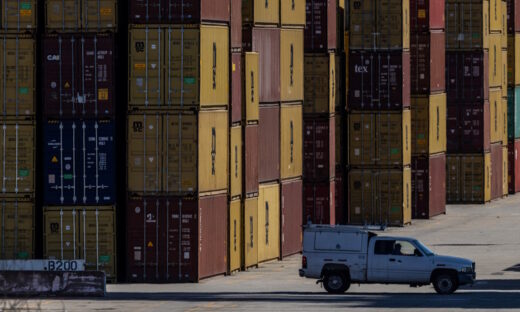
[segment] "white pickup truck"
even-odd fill
[[[342,293],[348,290],[351,283],[407,284],[414,287],[425,286],[432,283],[438,294],[450,294],[456,291],[460,285],[472,284],[476,278],[475,263],[468,259],[437,255],[417,240],[412,238],[398,237],[383,237],[362,228],[347,226],[309,225],[304,228],[302,266],[299,272],[301,277],[318,279],[329,293]]]

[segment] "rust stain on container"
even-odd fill
[[[259,125],[247,125],[244,130],[245,134],[244,147],[244,160],[243,164],[244,172],[244,184],[245,196],[252,194],[258,194],[259,176],[259,143]]]
[[[34,249],[35,237],[34,233],[35,223],[35,207],[34,202],[26,199],[18,199],[16,198],[8,199],[3,198],[0,202],[0,217],[2,221],[0,225],[0,259],[8,260],[15,259],[34,259]]]
[[[280,258],[280,228],[281,213],[280,208],[280,184],[276,183],[269,184],[261,184],[259,188],[258,209],[258,263]]]
[[[280,47],[281,41],[279,28],[244,27],[243,32],[243,50],[249,52],[257,52],[259,56],[259,103],[271,103],[280,102],[281,97],[280,65]]]
[[[304,120],[303,149],[304,147],[303,155],[304,159],[303,174],[305,181],[327,181],[335,175],[335,167],[337,159],[336,150],[336,117],[328,117],[317,118],[307,117]]]
[[[259,183],[277,180],[280,178],[280,127],[280,108],[277,104],[272,106],[260,106],[259,130],[258,135],[259,135],[258,146],[263,147],[258,149],[259,171]]]
[[[282,105],[280,112],[280,175],[281,179],[285,179],[298,177],[302,175],[303,133],[302,125],[303,123],[303,108],[301,102],[288,105]]]
[[[284,257],[298,253],[302,250],[302,233],[303,207],[302,198],[303,184],[301,179],[284,182],[281,183],[281,256]]]
[[[229,186],[230,184],[229,194],[231,198],[241,197],[242,193],[242,177],[243,179],[242,170],[243,165],[242,160],[243,160],[242,155],[243,148],[242,143],[242,126],[237,126],[230,129],[230,158],[229,165],[230,179]]]
[[[334,181],[328,181],[326,182],[305,182],[303,186],[303,220],[304,224],[312,223],[313,224],[329,224],[333,225],[336,224],[336,207],[335,203],[336,197],[336,186]]]
[[[446,212],[446,154],[439,154],[429,157],[412,157],[412,217],[415,219],[427,219]]]

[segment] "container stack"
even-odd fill
[[[105,271],[108,281],[116,281],[116,227],[115,222],[116,186],[114,137],[115,133],[115,46],[114,31],[117,24],[116,1],[61,1],[47,0],[45,4],[45,32],[42,36],[42,111],[43,142],[43,174],[44,258],[55,259],[86,259],[87,270]]]
[[[0,170],[2,179],[0,193],[0,259],[32,259],[35,255],[34,233],[35,225],[35,151],[36,141],[35,137],[36,107],[36,42],[35,38],[37,29],[37,6],[36,1],[24,1],[2,0],[1,4],[0,29],[0,64],[1,74],[0,119],[2,140],[0,140],[0,155],[1,165]]]
[[[508,95],[504,90],[505,76],[503,72],[507,66],[502,59],[505,55],[503,30],[505,26],[503,12],[504,3],[499,0],[470,0],[446,0],[446,83],[448,107],[447,112],[447,203],[484,203],[503,196],[504,177],[504,151],[503,146],[507,131],[507,101],[503,97]]]
[[[303,167],[304,185],[304,222],[316,224],[334,224],[343,222],[336,217],[336,184],[341,181],[341,166],[339,166],[339,181],[336,180],[336,150],[336,137],[341,128],[342,116],[341,111],[336,114],[336,108],[341,109],[340,98],[339,94],[344,88],[340,85],[341,67],[344,45],[338,44],[338,33],[342,34],[344,27],[336,26],[344,19],[338,17],[339,8],[337,1],[317,0],[306,0],[305,54],[304,109],[304,138],[303,151],[304,163]]]
[[[446,208],[446,104],[445,81],[445,37],[444,0],[410,0],[410,6],[411,36],[410,40],[411,62],[411,105],[412,121],[411,125],[412,147],[412,218],[419,219],[426,219],[444,213]]]
[[[230,75],[230,1],[156,1],[129,1],[129,77],[127,171],[127,280],[133,282],[166,282],[197,281],[203,278],[227,272],[229,155],[230,125],[229,121]]]
[[[508,67],[507,71],[508,113],[508,120],[507,124],[508,134],[508,190],[511,195],[520,191],[520,161],[518,158],[518,153],[520,150],[520,6],[516,0],[507,0],[507,34],[508,38],[507,51],[507,63]]]
[[[348,192],[349,224],[401,226],[411,222],[411,123],[410,100],[410,29],[409,18],[410,6],[408,0],[372,0],[368,1],[350,1],[348,96],[347,108],[348,114]]]

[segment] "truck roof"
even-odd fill
[[[339,225],[326,225],[310,224],[304,226],[304,231],[308,231],[315,232],[319,231],[322,232],[339,232],[350,233],[354,232],[365,233],[369,234],[372,236],[377,236],[377,234],[371,231],[384,231],[384,227],[375,227],[361,226]]]

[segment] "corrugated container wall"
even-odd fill
[[[242,203],[240,199],[230,201],[229,206],[229,230],[228,235],[229,239],[228,244],[229,251],[228,264],[228,271],[231,272],[240,270],[242,263],[242,255],[243,251],[242,248],[244,245],[242,242],[243,233],[242,232],[243,227],[242,208]]]
[[[328,55],[316,54],[305,54],[304,67],[304,114],[330,114],[335,112],[336,96],[336,89],[343,87],[336,83],[336,79],[339,73],[336,69],[335,62],[335,53],[329,53]]]
[[[47,30],[56,31],[71,31],[75,32],[80,30],[89,31],[96,31],[115,30],[117,27],[117,0],[45,0],[46,13],[45,16],[45,26]]]
[[[489,45],[488,39],[489,35],[490,5],[488,0],[470,0],[463,2],[460,0],[446,0],[445,6],[446,18],[446,50],[458,50],[481,49],[487,49]]]
[[[431,30],[441,30],[445,29],[445,0],[410,0],[410,23],[411,33],[427,32]]]
[[[32,31],[37,28],[37,0],[26,0],[22,2],[19,0],[3,0],[1,2],[2,8],[0,9],[2,13],[0,22],[1,24],[1,29],[4,31],[22,33],[20,32]]]
[[[332,0],[306,0],[306,13],[305,36],[305,50],[307,53],[312,52],[312,53],[325,52],[339,48],[338,43],[336,30],[337,18],[337,11],[336,1]]]
[[[307,117],[304,118],[303,141],[303,160],[304,158],[303,174],[305,181],[326,181],[335,176],[336,156],[336,125],[335,127],[336,118],[329,118],[325,117],[319,118]]]
[[[280,1],[266,0],[242,0],[242,7],[243,23],[249,25],[271,25],[275,26],[280,24]]]
[[[292,181],[282,182],[281,185],[281,255],[283,257],[298,253],[302,250],[302,231],[303,209],[302,198],[303,184],[301,179]]]
[[[5,198],[0,201],[0,217],[2,221],[0,228],[0,259],[4,260],[21,259],[33,259],[35,255],[34,253],[35,245],[35,206],[34,201],[27,199],[17,200],[19,199],[7,199]]]
[[[306,26],[306,0],[297,0],[285,1],[281,0],[280,3],[280,19],[282,27],[289,26]]]
[[[259,132],[259,147],[270,147],[268,148],[258,148],[259,174],[259,183],[277,180],[280,178],[280,116],[280,106],[260,106]]]
[[[206,22],[229,23],[230,20],[231,8],[230,0],[186,0],[182,1],[174,0],[129,0],[129,17],[130,23],[141,24],[158,24],[162,23],[181,24],[199,24],[202,22]]]
[[[242,97],[242,119],[248,123],[253,122],[257,122],[259,118],[259,53],[247,52],[243,53],[242,64],[243,69],[242,78],[243,86]]]
[[[241,123],[242,118],[243,114],[242,109],[243,106],[242,101],[246,99],[242,95],[246,86],[242,85],[243,70],[242,67],[243,66],[242,53],[238,52],[232,52],[231,55],[230,93],[230,98],[231,102],[229,107],[231,120],[230,119],[231,124]]]
[[[508,161],[509,173],[508,175],[509,193],[512,194],[520,192],[520,162],[518,158],[518,154],[520,150],[520,140],[516,140],[514,141],[510,141],[508,147]]]
[[[446,152],[446,93],[441,93],[424,97],[412,97],[412,116],[411,120],[412,138],[412,155],[429,155]]]
[[[445,213],[446,197],[446,154],[440,154],[430,157],[412,157],[412,187],[413,191],[412,204],[412,217],[415,219],[428,219],[437,215]]]
[[[491,154],[488,152],[483,154],[447,155],[447,175],[446,182],[447,198],[447,203],[485,203],[491,201]]]
[[[257,265],[259,261],[258,255],[259,249],[258,244],[259,246],[259,233],[258,228],[260,225],[258,221],[258,211],[259,207],[258,203],[259,199],[258,197],[252,197],[244,200],[244,268],[246,269]]]
[[[242,196],[243,177],[242,173],[243,169],[243,162],[242,154],[243,150],[242,127],[240,126],[236,126],[231,128],[230,133],[230,138],[229,171],[230,175],[229,190],[229,194],[231,198],[238,198]]]
[[[304,58],[303,41],[304,33],[303,29],[281,29],[280,38],[280,75],[281,101],[284,102],[303,101],[304,97]]]
[[[292,104],[290,105],[282,105],[280,111],[280,175],[281,179],[295,178],[302,175],[302,159],[303,149],[302,142],[303,138],[302,119],[302,104]]]
[[[431,32],[424,34],[412,34],[410,51],[411,57],[411,94],[429,94],[435,92],[441,92],[445,90],[445,32]]]
[[[490,115],[490,104],[486,100],[483,105],[467,104],[460,103],[457,107],[448,107],[447,112],[447,149],[448,153],[479,153],[489,151],[490,145],[491,122]]]
[[[327,181],[325,182],[305,182],[303,186],[303,221],[305,225],[310,222],[313,224],[336,224],[336,206],[335,202],[336,198],[336,184],[332,181]]]
[[[258,262],[264,262],[269,260],[278,259],[280,256],[280,244],[281,240],[280,225],[281,218],[280,211],[280,184],[275,183],[273,184],[261,184],[259,188],[258,211]]]

